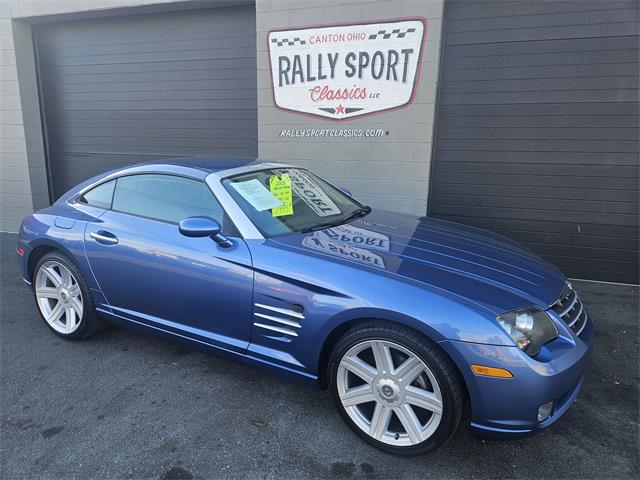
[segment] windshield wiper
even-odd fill
[[[371,207],[367,206],[363,206],[363,207],[355,209],[349,216],[343,219],[338,222],[330,222],[322,224],[318,224],[313,226],[304,228],[299,231],[299,233],[308,233],[319,230],[336,227],[346,223],[354,219],[362,217],[368,215],[372,211]]]

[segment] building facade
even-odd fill
[[[229,154],[281,160],[307,167],[350,191],[364,203],[402,213],[428,214],[491,229],[520,241],[564,270],[571,277],[629,283],[638,283],[638,5],[637,1],[281,0],[137,1],[125,0],[1,0],[0,5],[0,231],[17,231],[21,217],[52,202],[73,185],[95,174],[120,165],[166,157]]]

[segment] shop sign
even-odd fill
[[[343,120],[401,107],[410,103],[415,97],[427,20],[420,18],[411,18],[369,23],[311,27],[291,29],[278,29],[269,32],[267,38],[270,61],[274,102],[279,108],[334,120]]]

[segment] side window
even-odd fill
[[[214,218],[223,226],[224,212],[205,183],[198,181],[170,175],[156,174],[141,174],[118,178],[115,190],[112,208],[117,211],[175,223],[192,216],[208,216]]]
[[[111,208],[113,193],[116,181],[115,180],[111,180],[95,187],[81,196],[80,201],[89,205],[102,208],[109,209]]]

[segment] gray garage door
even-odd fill
[[[40,25],[36,33],[39,73],[48,143],[49,168],[54,199],[82,180],[107,169],[129,163],[173,156],[193,156],[214,154],[257,155],[256,37],[254,8],[241,7],[172,13],[135,15]]]
[[[466,2],[446,1],[444,45],[429,213],[497,231],[524,243],[573,277],[621,282],[638,283],[638,1],[538,1]]]

